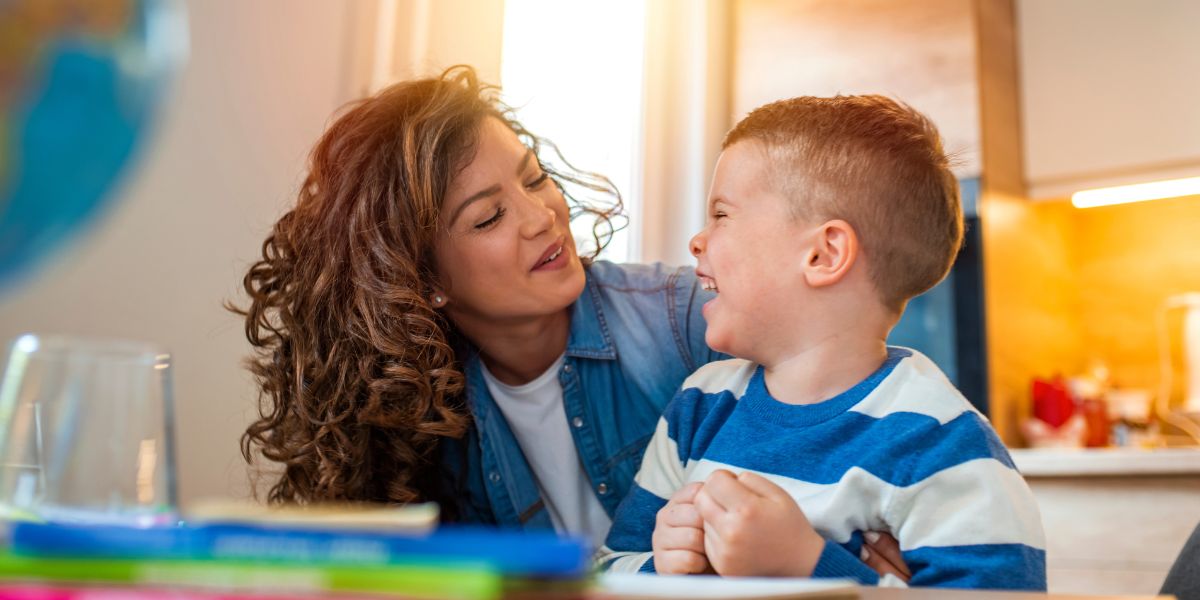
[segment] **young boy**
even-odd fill
[[[1046,589],[1044,538],[1036,502],[995,433],[930,360],[914,351],[885,345],[908,300],[934,286],[946,275],[960,246],[963,226],[957,188],[935,126],[913,109],[877,95],[828,98],[803,97],[773,103],[753,111],[726,136],[711,188],[708,226],[690,241],[702,282],[718,295],[703,307],[710,347],[740,358],[709,364],[692,375],[665,411],[645,455],[633,489],[618,510],[599,560],[609,570],[730,575],[844,577],[866,584],[880,583],[879,576],[859,559],[864,531],[888,531],[897,539],[914,586]],[[904,583],[890,575],[883,583]]]

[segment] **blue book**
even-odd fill
[[[17,522],[10,525],[10,552],[21,556],[83,558],[184,560],[242,560],[260,562],[369,565],[486,565],[506,577],[563,579],[583,577],[590,569],[589,545],[582,539],[560,537],[551,532],[539,533],[471,527],[442,527],[430,533],[381,533],[354,531],[313,530],[247,525],[210,525],[140,528],[123,526]]]

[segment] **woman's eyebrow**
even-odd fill
[[[475,202],[495,195],[499,193],[501,189],[500,185],[495,184],[470,196],[455,209],[451,216],[450,223],[452,227],[463,211],[470,205]]]
[[[471,204],[479,200],[485,199],[494,195],[500,192],[501,188],[499,184],[495,184],[474,194],[469,197],[455,209],[450,219],[450,225],[453,226],[462,212]],[[523,173],[533,156],[532,150],[527,150],[517,168],[515,173],[519,176]]]

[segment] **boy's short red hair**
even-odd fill
[[[960,247],[964,230],[957,180],[952,173],[937,130],[928,118],[906,105],[882,96],[799,97],[767,104],[751,112],[726,135],[722,149],[744,140],[756,140],[765,147],[773,186],[791,200],[794,215],[810,221],[845,219],[856,231],[873,280],[886,306],[899,312],[909,299],[930,289],[945,277]]]

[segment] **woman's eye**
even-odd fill
[[[475,225],[474,228],[479,230],[486,229],[497,223],[504,215],[506,211],[503,207],[498,207],[493,215],[493,216],[482,222]]]
[[[548,181],[549,177],[548,173],[542,171],[541,175],[534,180],[525,184],[530,189],[536,189],[541,187],[544,183]]]

